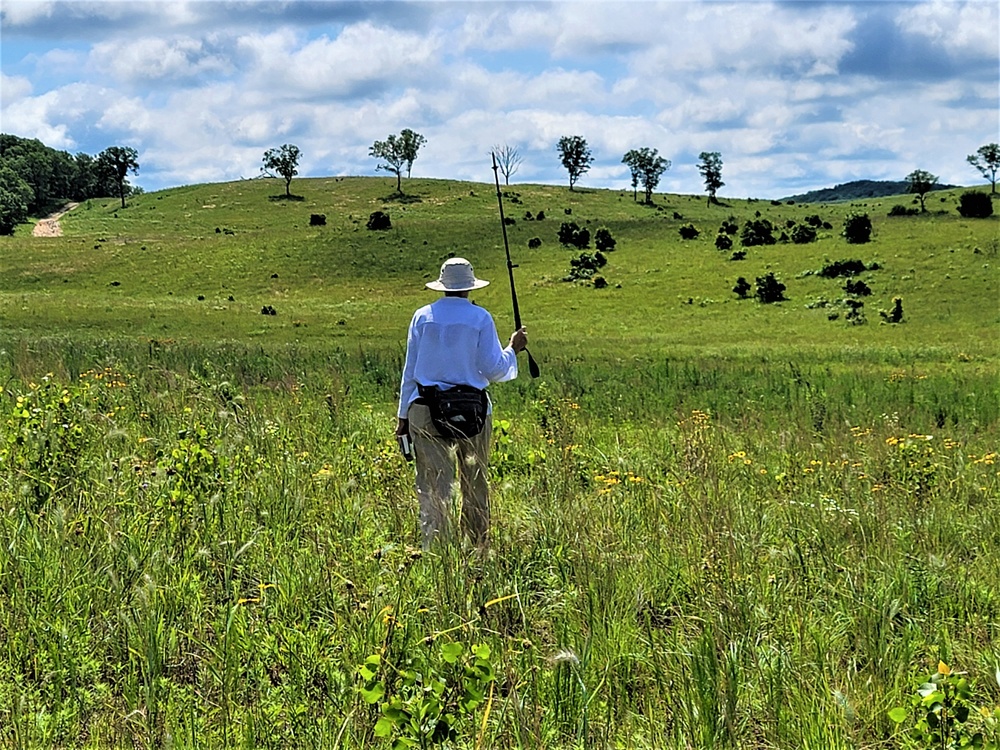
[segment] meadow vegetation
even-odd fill
[[[935,731],[927,683],[968,709],[950,737],[997,742],[1000,699],[1000,512],[997,219],[959,216],[960,191],[930,196],[926,215],[888,215],[911,196],[854,204],[796,205],[661,194],[644,206],[625,193],[529,185],[508,187],[505,207],[522,311],[543,376],[494,387],[494,545],[485,559],[459,544],[421,553],[410,467],[397,453],[392,431],[405,328],[413,309],[434,296],[421,288],[450,254],[466,256],[492,285],[475,294],[505,333],[512,325],[495,194],[488,184],[409,179],[402,197],[383,179],[296,180],[303,201],[272,200],[282,187],[268,180],[188,187],[80,206],[64,218],[62,238],[4,237],[0,279],[0,747],[900,748],[918,746]],[[719,229],[765,220],[779,233],[805,224],[817,232],[813,241],[752,245],[718,249]],[[602,289],[587,275],[563,282],[582,250],[558,241],[563,221],[603,237]],[[769,277],[785,286],[783,301],[733,293],[735,281]],[[849,214],[870,217],[871,241],[852,245],[842,235]],[[385,231],[365,227],[375,210],[392,217]],[[685,241],[677,229],[690,223],[701,231]],[[845,316],[867,308],[866,324]]]

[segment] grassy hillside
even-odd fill
[[[744,201],[709,207],[702,196],[656,195],[654,208],[635,203],[629,193],[534,185],[513,185],[504,210],[517,223],[508,228],[522,310],[533,337],[533,348],[541,358],[593,351],[595,344],[616,354],[702,352],[734,353],[792,347],[816,350],[886,349],[986,356],[995,353],[1000,285],[997,268],[998,219],[965,220],[956,213],[957,192],[935,193],[926,216],[887,218],[891,205],[910,202],[907,196],[864,203],[808,206]],[[393,199],[391,182],[378,178],[298,179],[291,185],[302,200],[278,200],[282,186],[269,179],[187,187],[136,196],[124,210],[113,200],[87,202],[63,218],[64,238],[4,237],[0,262],[0,324],[8,334],[39,336],[62,330],[75,336],[232,340],[311,345],[351,341],[384,347],[400,341],[413,308],[433,296],[422,288],[450,254],[467,256],[493,285],[475,297],[495,313],[501,331],[512,326],[495,191],[492,185],[431,180],[407,180],[405,199]],[[781,232],[789,221],[817,214],[830,225],[813,244],[747,248],[747,259],[733,262],[713,245],[720,223],[730,218],[741,226],[758,212]],[[577,251],[558,244],[559,223],[571,220],[592,231],[607,226],[618,243],[602,273],[610,283],[607,289],[562,282]],[[828,320],[832,308],[807,305],[843,298],[843,280],[804,275],[842,258],[883,266],[862,277],[874,292],[865,302],[868,326]],[[731,289],[740,275],[752,282],[769,271],[786,284],[788,301],[770,305],[738,299]],[[866,211],[874,224],[873,242],[850,246],[840,234],[847,212]],[[903,297],[905,325],[879,326],[878,309],[888,309],[894,296]],[[375,209],[391,214],[392,230],[369,232],[364,224]],[[691,222],[702,231],[696,240],[680,240],[678,228]],[[325,214],[327,226],[309,226],[312,213]],[[545,221],[525,221],[528,212],[545,212]],[[531,237],[543,240],[537,251],[526,248]],[[263,305],[275,307],[277,316],[260,315]]]
[[[65,217],[63,238],[0,237],[0,748],[334,748],[443,747],[499,750],[720,748],[897,750],[922,745],[911,701],[940,664],[960,675],[968,722],[951,728],[956,742],[1000,742],[1000,555],[998,221],[959,218],[955,192],[935,197],[926,216],[886,217],[902,197],[855,205],[807,206],[744,201],[709,207],[702,196],[656,196],[655,207],[637,205],[627,193],[512,186],[506,205],[522,310],[543,375],[494,386],[491,554],[481,557],[459,543],[421,552],[412,470],[395,448],[393,428],[405,329],[415,306],[436,296],[423,288],[449,254],[466,255],[493,284],[474,296],[496,314],[502,336],[512,325],[495,192],[491,185],[412,179],[403,200],[389,198],[390,180],[353,178],[293,181],[299,201],[274,200],[284,186],[270,180],[188,187],[135,197],[124,211],[112,201],[85,204]],[[829,224],[812,244],[751,247],[742,261],[714,247],[721,222],[755,220],[757,212],[780,228],[814,215]],[[569,219],[617,238],[603,273],[608,288],[561,281],[576,253],[557,243],[558,224]],[[866,325],[847,324],[844,280],[814,273],[837,260],[864,261]],[[786,285],[787,301],[770,304],[735,297],[734,280],[772,273]],[[874,241],[850,246],[839,233],[850,211],[869,213]],[[880,325],[877,310],[903,298],[905,323]],[[393,229],[369,232],[364,224],[375,209],[390,212]],[[690,222],[702,233],[682,241],[677,230]]]

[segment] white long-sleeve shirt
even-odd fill
[[[406,419],[409,406],[419,396],[417,385],[438,386],[443,389],[464,384],[485,390],[489,383],[509,381],[517,377],[518,372],[516,354],[512,348],[501,346],[492,316],[466,298],[445,296],[415,311],[409,328],[406,358],[401,381],[398,417]]]

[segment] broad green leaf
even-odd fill
[[[389,737],[395,729],[396,723],[389,718],[384,716],[379,718],[374,728],[374,734],[378,737]]]
[[[452,664],[456,663],[464,650],[463,644],[456,642],[443,644],[441,648],[442,657],[447,663]]]
[[[485,644],[479,644],[472,649],[474,655],[478,658],[487,661],[490,659],[491,653],[489,646]]]
[[[889,718],[896,723],[902,723],[907,717],[908,713],[906,709],[902,707],[896,707],[888,712]]]
[[[377,682],[370,688],[363,687],[359,688],[359,691],[366,702],[370,704],[375,704],[384,696],[385,692],[384,686],[381,682]]]

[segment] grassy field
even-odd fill
[[[483,560],[459,545],[421,554],[410,468],[396,452],[391,432],[406,324],[445,256],[464,255],[494,284],[475,297],[495,313],[502,337],[512,326],[494,189],[490,185],[412,179],[400,200],[387,179],[294,180],[298,200],[274,200],[283,187],[270,180],[195,186],[81,206],[63,218],[63,238],[0,238],[0,746],[11,747],[899,748],[932,746],[917,735],[916,688],[943,663],[968,677],[968,721],[946,723],[955,738],[997,740],[1000,703],[1000,406],[998,222],[958,217],[955,194],[932,195],[926,216],[886,217],[905,197],[852,205],[803,206],[741,200],[709,207],[702,196],[656,196],[654,208],[633,203],[630,193],[513,185],[505,203],[522,311],[543,376],[494,387],[493,552]],[[815,243],[751,247],[739,262],[713,245],[721,221],[754,219],[757,212],[781,228],[816,214],[829,224]],[[576,252],[558,245],[558,224],[568,220],[615,235],[601,288],[562,281]],[[847,323],[843,282],[813,273],[847,258],[882,266],[860,276],[871,288],[864,326]],[[770,272],[787,285],[785,302],[738,300],[732,285]],[[850,246],[839,233],[850,211],[870,214],[874,241]],[[391,231],[369,232],[364,225],[375,209],[392,215]],[[905,323],[879,324],[894,297],[902,297]],[[692,222],[702,233],[682,241],[677,229]]]

